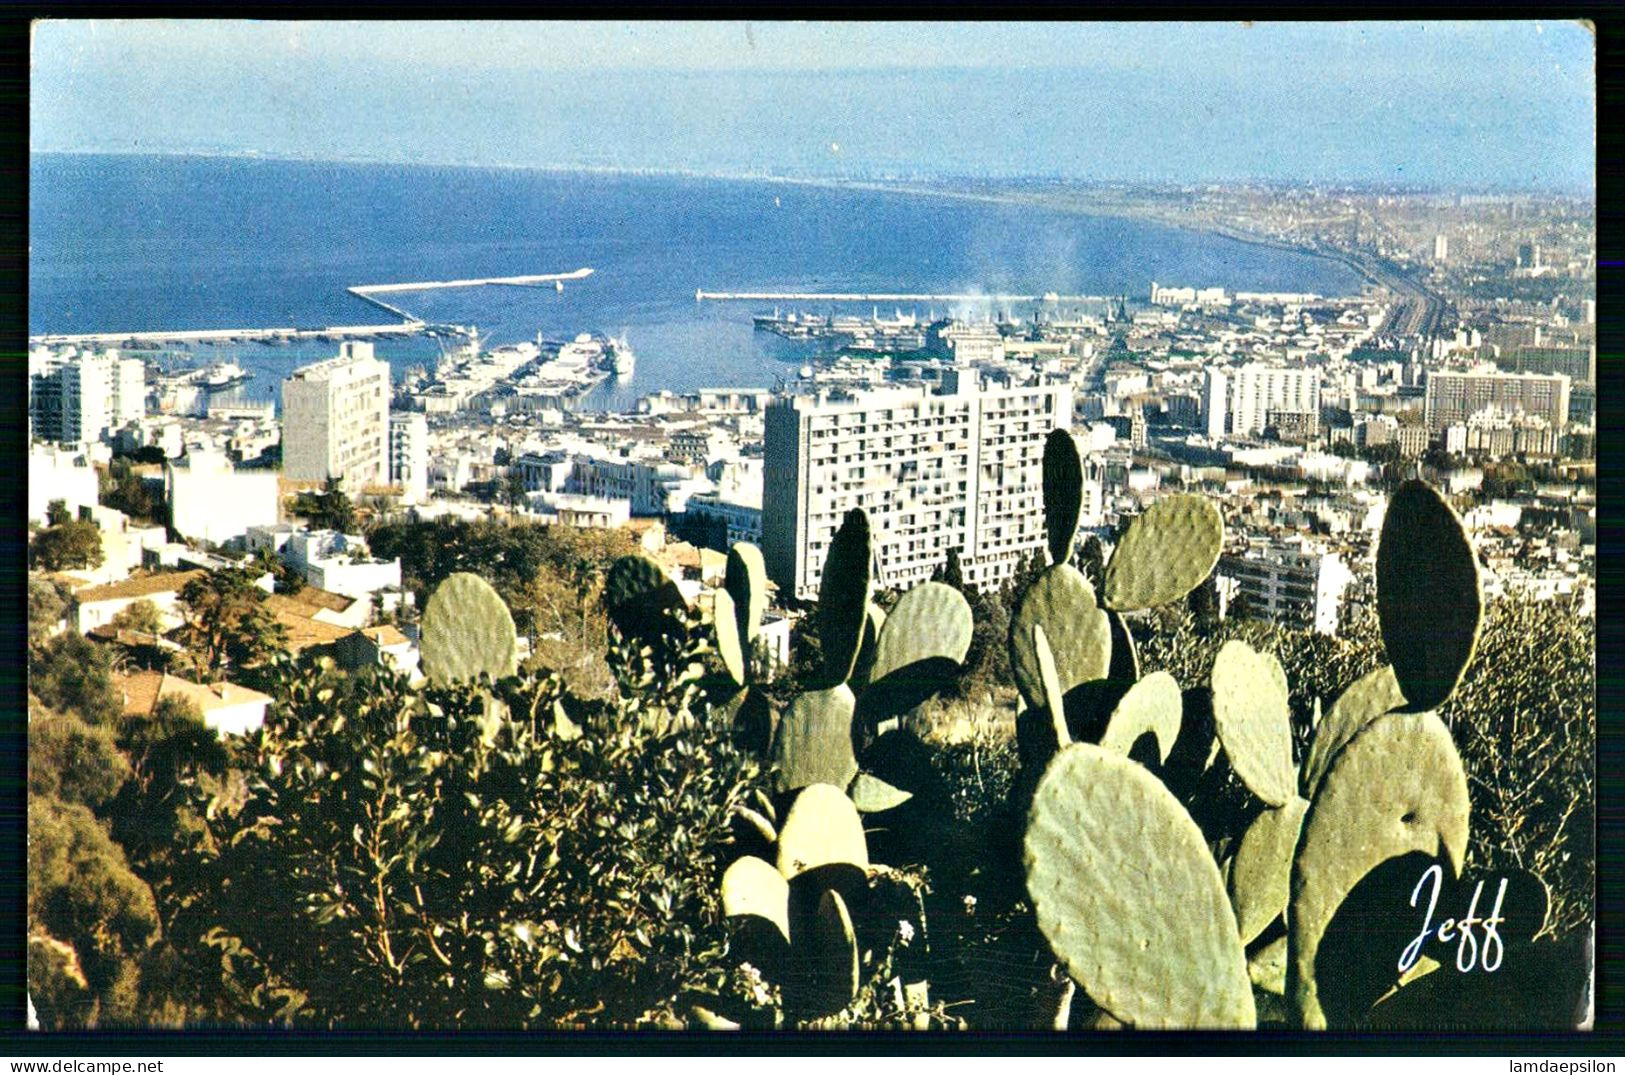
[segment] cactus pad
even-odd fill
[[[850,789],[850,796],[857,809],[862,813],[877,813],[892,809],[908,801],[913,797],[913,793],[896,787],[876,776],[860,772],[855,779]]]
[[[1111,656],[1108,678],[1122,682],[1135,683],[1141,678],[1140,663],[1137,647],[1123,615],[1116,611],[1108,609],[1107,613],[1111,636]]]
[[[1110,665],[1111,632],[1106,613],[1097,606],[1093,590],[1081,572],[1067,564],[1055,564],[1045,570],[1023,596],[1012,620],[1009,644],[1013,677],[1029,707],[1037,708],[1046,706],[1042,678],[1032,640],[1032,626],[1043,624],[1049,642],[1063,694],[1079,684],[1106,677]]]
[[[718,652],[728,674],[736,685],[744,685],[747,681],[746,658],[739,631],[739,625],[734,602],[726,590],[715,590],[714,595],[713,620]]]
[[[781,791],[790,791],[820,782],[846,788],[858,770],[852,743],[852,718],[856,706],[852,690],[843,683],[829,689],[806,692],[794,698],[779,725],[774,755],[779,769],[778,786]]]
[[[1132,521],[1105,568],[1104,604],[1114,610],[1125,611],[1161,606],[1184,596],[1206,579],[1217,562],[1223,542],[1223,520],[1218,508],[1202,496],[1181,493],[1161,499]]]
[[[1243,642],[1232,640],[1225,643],[1217,654],[1212,673],[1212,699],[1216,732],[1236,774],[1258,798],[1271,806],[1284,806],[1296,792],[1296,775],[1291,756],[1290,712],[1285,674],[1275,656],[1257,652]]]
[[[755,916],[771,923],[786,942],[790,942],[789,909],[790,885],[776,868],[764,860],[754,856],[744,856],[730,865],[723,875],[721,885],[724,916],[731,917]]]
[[[1284,996],[1285,986],[1288,940],[1286,936],[1281,936],[1264,947],[1249,960],[1248,971],[1250,979],[1257,988],[1276,996]]]
[[[1348,894],[1368,872],[1389,859],[1412,852],[1448,857],[1453,872],[1459,874],[1467,844],[1469,803],[1466,776],[1449,731],[1435,714],[1390,713],[1372,721],[1335,757],[1308,812],[1293,869],[1290,921],[1289,994],[1306,1029],[1325,1029],[1326,1020],[1319,1001],[1316,979],[1316,957],[1322,937]]]
[[[1083,472],[1075,440],[1067,429],[1055,429],[1048,434],[1043,450],[1042,473],[1042,489],[1048,545],[1052,564],[1070,563],[1074,540],[1081,513]]]
[[[855,806],[840,788],[825,784],[813,784],[803,789],[790,808],[779,834],[777,864],[778,872],[787,880],[792,880],[805,873],[828,866],[846,866],[862,873],[868,871],[869,861],[861,819]]]
[[[1405,705],[1405,699],[1391,666],[1383,665],[1362,677],[1347,688],[1330,709],[1316,724],[1313,739],[1304,762],[1302,782],[1304,794],[1312,798],[1338,752],[1373,719]]]
[[[746,542],[733,545],[727,557],[724,586],[731,598],[738,618],[740,639],[749,647],[759,635],[762,618],[767,605],[767,580],[763,555],[756,545]]]
[[[1242,838],[1233,860],[1228,886],[1235,910],[1242,944],[1250,944],[1277,917],[1285,911],[1289,900],[1293,857],[1309,802],[1295,796],[1285,806],[1265,809],[1252,823]]]
[[[833,538],[822,571],[817,612],[820,643],[824,657],[826,681],[831,685],[845,682],[852,674],[864,633],[872,586],[870,528],[866,514],[860,509],[851,509]]]
[[[438,586],[426,605],[421,626],[421,660],[425,674],[437,684],[474,680],[483,673],[496,680],[513,674],[518,666],[517,639],[512,615],[495,590],[478,575],[464,572],[450,575]]]
[[[837,891],[825,889],[820,898],[810,926],[810,945],[797,945],[797,959],[806,959],[810,982],[806,1004],[811,1014],[828,1015],[844,1009],[856,997],[860,980],[860,963],[858,946],[852,921],[845,902]]]
[[[616,559],[607,573],[603,598],[608,616],[625,638],[650,642],[674,628],[673,613],[686,608],[686,603],[677,587],[657,563],[645,556],[633,554]]]
[[[1052,760],[1035,793],[1024,843],[1027,884],[1042,932],[1067,970],[1096,1003],[1124,1022],[1137,1027],[1192,1028],[1253,1027],[1256,1016],[1244,955],[1218,871],[1199,828],[1170,792],[1143,767],[1111,751],[1080,742],[1064,749]]]
[[[1152,732],[1157,740],[1159,759],[1165,763],[1179,734],[1182,711],[1182,692],[1172,675],[1165,671],[1159,671],[1140,680],[1132,686],[1117,704],[1100,742],[1102,747],[1127,756],[1137,739],[1146,732]]]
[[[1072,741],[1067,723],[1064,702],[1064,692],[1061,688],[1052,653],[1043,626],[1035,623],[1032,628],[1034,652],[1038,662],[1046,708],[1050,716],[1057,741],[1057,749],[1069,745]]]
[[[1433,488],[1418,479],[1404,482],[1393,495],[1384,520],[1376,557],[1377,604],[1384,646],[1411,712],[1436,709],[1451,695],[1471,659],[1477,641],[1482,613],[1481,579],[1473,546],[1454,511]]]
[[[943,583],[927,581],[914,587],[904,594],[880,626],[873,663],[868,678],[877,682],[897,670],[927,659],[944,657],[961,664],[969,650],[974,625],[970,605],[958,590]]]

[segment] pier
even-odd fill
[[[327,338],[364,338],[413,336],[449,326],[437,326],[412,318],[404,323],[302,328],[240,328],[193,330],[168,330],[71,334],[44,334],[30,337],[30,344],[59,345],[188,342],[249,342]]]
[[[357,285],[346,289],[352,294],[362,297],[375,294],[459,288],[492,285],[513,286],[532,286],[584,279],[595,271],[591,268],[581,268],[566,273],[490,278],[384,284]]]
[[[242,328],[191,330],[159,330],[65,334],[43,334],[29,337],[31,345],[101,345],[206,342],[289,342],[302,339],[330,339],[400,337],[437,333],[468,334],[462,326],[429,323],[375,296],[382,294],[492,285],[530,287],[552,284],[561,291],[564,282],[583,279],[593,273],[593,268],[586,267],[563,273],[491,278],[357,285],[346,289],[350,294],[399,318],[401,323],[318,327]]]
[[[1026,302],[1071,303],[1116,301],[1114,297],[1083,295],[1060,295],[1052,293],[1037,295],[971,293],[951,294],[758,292],[716,292],[699,289],[695,292],[696,302],[713,301],[794,302],[944,303],[961,302],[1013,303]]]

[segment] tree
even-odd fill
[[[188,649],[199,676],[209,680],[252,665],[286,648],[285,631],[265,606],[265,593],[257,587],[251,570],[231,568],[196,576],[184,586],[178,598],[186,621],[181,633],[182,644]]]
[[[328,477],[319,493],[301,492],[294,499],[290,507],[291,513],[305,518],[313,529],[326,529],[348,534],[356,532],[357,521],[352,500],[344,493],[342,478]]]
[[[93,725],[109,725],[116,721],[122,709],[122,701],[112,686],[108,655],[104,650],[72,630],[54,638],[34,650],[29,658],[29,690],[46,706],[59,712],[73,712]]]
[[[71,602],[71,595],[58,584],[35,574],[30,574],[28,582],[28,639],[31,647],[42,644],[63,620]]]
[[[526,504],[528,493],[525,484],[523,474],[516,470],[510,470],[507,475],[504,487],[505,500],[508,505],[516,507]]]
[[[352,501],[344,492],[342,479],[338,477],[329,477],[324,484],[323,490],[318,498],[320,506],[317,519],[311,521],[320,527],[346,534],[356,533],[357,524]]]
[[[211,833],[181,898],[197,910],[171,933],[229,955],[238,977],[227,996],[242,1018],[317,1026],[489,1027],[634,1026],[668,1014],[689,989],[719,992],[727,978],[727,936],[716,879],[729,858],[730,819],[757,776],[757,766],[731,744],[731,727],[700,710],[673,709],[663,695],[581,707],[557,693],[558,678],[523,674],[502,688],[513,714],[488,745],[479,733],[477,688],[412,690],[401,677],[371,668],[352,678],[303,661],[276,690],[279,703],[260,738],[244,743],[247,784],[240,806],[220,801],[204,813]],[[555,703],[568,703],[583,734],[563,735],[551,718]]]
[[[28,899],[29,985],[42,1025],[54,1028],[113,1026],[135,1022],[138,1008],[139,959],[158,933],[158,918],[151,889],[131,871],[124,855],[87,807],[48,796],[33,796],[29,805]]]
[[[54,713],[42,706],[30,706],[28,729],[28,787],[30,795],[52,797],[66,803],[78,803],[97,811],[115,797],[131,775],[130,763],[119,751],[111,727],[88,724],[73,713]]]
[[[152,522],[161,521],[164,505],[161,497],[155,495],[141,476],[135,472],[129,462],[123,459],[114,459],[102,483],[99,499],[101,504],[118,510],[135,519]]]
[[[159,610],[151,600],[142,599],[131,603],[113,617],[109,624],[116,629],[151,635],[158,635],[164,633]]]
[[[961,563],[957,547],[950,546],[945,563],[933,571],[932,581],[942,582],[964,593],[965,587]]]
[[[1091,534],[1081,544],[1076,555],[1075,567],[1084,574],[1097,594],[1103,593],[1104,581],[1104,547],[1098,536]]]
[[[93,569],[102,565],[104,558],[100,533],[95,524],[85,521],[69,520],[49,527],[35,535],[30,547],[32,566],[49,571],[66,571],[78,569]]]

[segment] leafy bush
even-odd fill
[[[732,748],[727,729],[632,702],[575,708],[568,717],[557,677],[521,676],[501,688],[510,714],[493,737],[483,735],[484,687],[414,690],[389,673],[370,670],[352,678],[310,663],[288,669],[276,712],[239,760],[249,782],[242,807],[213,811],[210,846],[196,862],[188,929],[220,953],[235,1007],[246,1019],[327,1026],[471,1027],[628,1026],[656,1016],[688,986],[721,984],[720,957],[727,944],[715,893],[730,810],[742,799],[756,767]]]

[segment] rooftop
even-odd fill
[[[133,577],[116,583],[94,586],[78,591],[75,596],[81,605],[99,601],[145,597],[163,593],[177,592],[193,579],[206,574],[202,569],[180,572],[169,572],[137,578]]]

